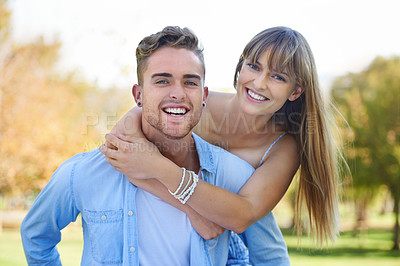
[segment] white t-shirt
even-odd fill
[[[189,219],[186,214],[166,203],[157,197],[139,188],[136,194],[137,219],[138,237],[138,248],[139,262],[140,266],[169,266],[190,265],[190,240],[191,224]]]

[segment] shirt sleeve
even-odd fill
[[[53,175],[48,183],[40,193],[33,204],[23,221],[21,225],[21,237],[26,258],[29,265],[61,265],[59,254],[56,245],[61,241],[61,230],[71,222],[76,220],[76,218],[79,213],[74,202],[72,186],[72,179],[75,165],[81,156],[76,155],[65,162],[59,167]]]
[[[272,212],[249,227],[240,236],[249,250],[250,265],[275,266],[285,266],[290,265],[290,262],[286,244],[280,229],[277,224]]]
[[[236,266],[249,266],[249,254],[247,248],[244,244],[240,237],[235,233],[231,231],[231,236],[229,244],[228,259],[227,264],[225,265]]]

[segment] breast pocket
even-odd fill
[[[122,263],[123,251],[123,211],[121,208],[120,210],[96,211],[84,210],[83,217],[87,225],[89,238],[93,258],[98,262],[104,264],[118,264]]]

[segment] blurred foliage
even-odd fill
[[[8,10],[4,1],[0,1],[0,195],[28,195],[39,192],[44,186],[55,170],[64,160],[77,153],[90,150],[103,142],[103,136],[129,107],[132,102],[131,98],[124,96],[129,94],[129,90],[125,91],[113,89],[101,90],[79,78],[79,73],[70,73],[62,75],[55,72],[55,67],[58,60],[61,43],[46,44],[41,37],[33,43],[21,45],[15,44],[9,37],[9,19],[11,14]]]
[[[7,8],[5,4],[7,2],[4,0],[0,0],[0,41],[4,41],[8,36],[9,31],[8,30],[9,22],[11,14],[11,13]]]
[[[343,125],[343,136],[351,145],[347,146],[345,154],[352,173],[354,196],[361,208],[365,209],[369,202],[374,196],[382,185],[386,186],[390,192],[394,202],[395,222],[395,241],[398,249],[398,226],[400,191],[400,57],[385,58],[377,57],[366,70],[359,73],[351,73],[335,80],[332,90],[332,96],[337,103],[340,111],[348,122],[348,126]]]

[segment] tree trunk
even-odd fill
[[[358,234],[360,237],[361,244],[362,246],[365,241],[365,235],[368,228],[368,221],[367,223],[368,218],[368,214],[367,209],[369,202],[369,197],[366,196],[356,200],[355,204],[356,208],[356,221],[355,225],[353,229],[353,237],[356,237]]]
[[[394,196],[394,210],[395,216],[394,235],[394,245],[392,249],[393,250],[399,250],[399,206],[400,198],[398,194],[396,193]]]

